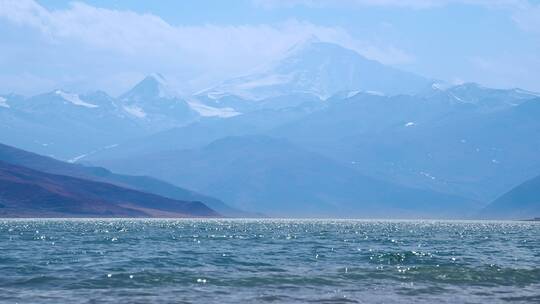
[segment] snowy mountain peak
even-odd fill
[[[205,92],[207,94],[219,95],[225,93],[240,96],[247,99],[258,100],[273,97],[301,93],[309,93],[325,99],[341,91],[374,91],[383,93],[388,95],[413,93],[425,88],[431,82],[425,78],[390,67],[364,57],[355,51],[333,43],[323,42],[316,38],[311,38],[296,45],[287,51],[280,59],[263,66],[258,70],[250,74],[227,80]]]
[[[314,45],[323,42],[315,35],[311,35],[311,36],[304,40],[300,41],[294,45],[290,48],[283,54],[286,56],[296,53],[302,52],[306,49],[308,49]]]
[[[286,54],[289,56],[297,56],[305,58],[309,55],[312,56],[319,56],[319,58],[330,57],[341,58],[345,56],[351,56],[357,59],[369,60],[355,51],[335,43],[326,42],[313,38],[314,39],[309,39],[301,43],[289,50]]]
[[[121,96],[119,104],[124,111],[128,116],[136,119],[140,122],[150,124],[158,122],[163,126],[175,127],[190,122],[199,116],[196,111],[191,108],[189,104],[174,91],[170,86],[164,76],[158,73],[154,73],[147,76],[138,83],[130,90]]]
[[[309,44],[321,42],[320,38],[314,34],[312,34],[312,35],[302,42],[301,42],[302,44],[307,45]]]
[[[158,98],[173,98],[178,95],[173,89],[171,89],[164,76],[158,73],[152,73],[146,77],[138,83],[130,90],[120,97],[124,100],[139,101]]]
[[[165,78],[162,74],[158,73],[151,73],[145,78],[149,78],[152,79],[157,82],[158,82],[163,85],[165,85],[167,82]]]

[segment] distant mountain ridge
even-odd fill
[[[123,188],[127,188],[143,192],[150,193],[177,200],[188,201],[198,201],[203,203],[225,216],[239,216],[248,215],[244,212],[232,208],[218,199],[175,186],[151,177],[115,174],[104,168],[83,166],[78,164],[72,164],[60,161],[5,145],[0,144],[0,161],[15,165],[22,166],[35,170],[47,173],[67,176],[112,184]]]
[[[196,149],[203,147],[213,141],[227,136],[264,135],[286,139],[298,146],[325,156],[346,166],[359,170],[362,174],[404,185],[464,196],[476,201],[489,202],[509,188],[540,170],[540,161],[533,149],[540,144],[536,135],[540,130],[540,122],[535,114],[540,103],[533,94],[481,88],[490,98],[466,97],[467,90],[461,90],[460,101],[451,95],[458,93],[438,90],[436,95],[415,95],[383,96],[362,92],[330,99],[323,103],[279,109],[258,110],[225,120],[201,121],[188,126],[171,129],[119,145],[91,156],[86,160],[100,164],[107,164],[107,160],[136,157],[173,150]]]
[[[368,175],[410,186],[425,188],[447,193],[453,193],[481,201],[491,201],[517,183],[529,178],[540,169],[540,159],[537,152],[540,146],[540,121],[537,116],[540,99],[506,100],[518,104],[500,107],[500,103],[496,103],[497,110],[486,111],[485,104],[463,103],[450,103],[445,99],[408,96],[394,96],[390,97],[361,94],[334,103],[326,108],[272,130],[269,135],[286,138],[292,142],[355,168]]]
[[[194,217],[212,217],[220,215],[200,202],[190,202],[174,200],[105,183],[92,181],[66,176],[50,174],[10,164],[0,161],[0,216],[5,217]]]
[[[209,106],[197,107],[177,95],[168,88],[163,77],[157,73],[146,77],[118,99],[100,91],[83,94],[78,94],[59,89],[29,97],[14,95],[0,95],[0,127],[4,130],[0,134],[0,141],[15,146],[60,159],[77,161],[97,152],[114,146],[126,140],[185,125],[203,118],[214,116],[225,117],[234,116],[236,112],[229,110],[216,109]]]
[[[492,202],[479,213],[480,217],[487,218],[506,219],[523,220],[536,218],[540,218],[540,176],[537,176],[518,185]]]
[[[461,197],[399,186],[367,177],[352,169],[346,167],[329,159],[302,149],[285,140],[265,136],[249,135],[248,136],[226,137],[215,141],[199,149],[167,151],[130,158],[107,161],[103,164],[125,173],[152,175],[176,184],[184,184],[194,189],[222,197],[236,207],[250,211],[259,211],[269,215],[291,217],[289,216],[394,217],[459,217],[475,210],[476,203]],[[142,165],[149,163],[156,164],[153,166]]]

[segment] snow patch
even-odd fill
[[[241,90],[245,90],[252,89],[260,87],[264,87],[269,86],[278,85],[290,82],[292,79],[292,75],[269,75],[263,78],[262,78],[250,80],[237,85],[237,88]]]
[[[243,113],[238,112],[232,108],[228,107],[222,108],[218,108],[212,107],[198,103],[199,102],[188,102],[189,106],[194,110],[204,117],[216,117],[227,118],[236,116],[241,114]]]
[[[464,100],[452,93],[449,94],[455,99],[461,102],[466,103],[466,101]]]
[[[369,90],[368,91],[354,90],[355,91],[350,91],[346,96],[346,98],[350,98],[362,93],[375,96],[385,96],[385,94],[381,92],[377,91]],[[316,90],[316,88],[312,88],[312,90]]]
[[[361,92],[357,90],[355,91],[351,91],[348,93],[346,98],[350,98],[358,94],[359,93]]]
[[[432,179],[430,180],[434,180],[437,178],[435,177],[430,174],[426,172],[422,172],[424,171],[418,173],[420,173],[420,174],[426,177]]]
[[[367,94],[377,96],[385,96],[385,94],[381,92],[377,91],[367,90],[369,91],[366,91]]]
[[[65,100],[75,105],[90,108],[96,108],[99,106],[97,105],[88,103],[80,99],[79,95],[65,92],[58,90],[54,92],[56,93],[54,94],[58,95]]]
[[[448,89],[449,85],[441,83],[433,83],[431,87],[433,90],[446,91],[444,90]]]
[[[118,146],[120,144],[113,144],[106,146],[89,152],[72,158],[66,161],[70,163],[75,163],[84,158],[92,155],[103,150],[105,150],[113,148]]]
[[[7,99],[1,96],[0,97],[0,107],[9,108],[10,108],[9,104],[7,103]]]
[[[222,97],[226,95],[226,93],[220,92],[210,92],[212,93],[208,93],[207,96],[208,98],[213,100],[217,100]]]
[[[87,154],[84,154],[80,155],[68,160],[69,163],[74,163],[87,156],[89,155]]]
[[[124,110],[133,116],[137,117],[138,118],[145,118],[147,115],[142,108],[139,107],[135,105],[129,106],[126,105],[122,107]]]
[[[533,96],[540,97],[540,93],[536,93],[536,92],[529,91],[517,88],[513,90],[515,91],[514,92],[518,93],[519,94],[531,95]]]

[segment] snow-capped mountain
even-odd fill
[[[145,100],[148,101],[158,98],[169,99],[173,99],[179,95],[171,88],[167,82],[164,76],[158,73],[153,73],[148,75],[127,92],[120,96],[121,99],[125,99],[130,101],[134,101],[141,102]]]
[[[387,66],[376,61],[367,59],[356,52],[336,44],[322,42],[316,39],[311,39],[290,49],[281,59],[265,65],[251,73],[240,77],[229,79],[214,87],[200,92],[196,95],[204,95],[212,99],[216,99],[228,94],[239,96],[243,98],[259,100],[277,96],[301,93],[310,93],[325,99],[341,91],[354,91],[352,90],[379,92],[383,94],[413,94],[430,85],[431,81],[423,77]]]
[[[66,160],[77,161],[129,139],[185,125],[207,116],[226,118],[241,114],[231,108],[216,108],[202,104],[197,101],[184,99],[168,85],[164,77],[159,74],[153,74],[146,77],[131,89],[117,98],[113,97],[102,91],[98,91],[82,94],[62,89],[56,89],[49,92],[28,97],[13,95],[0,95],[0,126],[3,132],[0,133],[0,141],[46,155]]]
[[[349,189],[361,189],[367,184],[360,182],[340,189],[344,175],[347,182],[361,175],[396,184],[454,194],[476,201],[489,201],[515,184],[540,172],[539,149],[539,94],[518,89],[505,90],[488,88],[475,84],[451,85],[408,74],[363,58],[354,52],[329,43],[311,42],[289,52],[287,57],[250,76],[223,83],[220,91],[216,88],[195,96],[183,97],[171,90],[162,75],[149,75],[117,99],[99,91],[83,94],[60,89],[27,98],[15,95],[0,95],[0,142],[72,162],[122,163],[121,167],[130,170],[137,166],[153,174],[160,174],[170,169],[176,181],[206,191],[215,186],[216,192],[208,192],[234,200],[228,189],[242,190],[249,182],[253,187],[242,199],[258,199],[258,193],[271,193],[275,201],[286,202],[294,186],[275,193],[273,180],[286,180],[285,176],[310,175],[308,184],[327,186],[329,177],[335,187],[327,187],[318,197],[331,202],[338,199],[344,202],[364,196],[358,191],[347,197],[340,195]],[[235,141],[233,146],[228,145],[232,136],[263,136],[286,140],[303,151],[320,155],[327,161],[281,145],[263,145],[255,150],[250,150],[257,140]],[[249,85],[274,75],[291,80],[277,84]],[[267,180],[268,173],[287,173]],[[197,157],[206,151],[212,152],[207,159]],[[320,174],[312,175],[312,168],[321,168]],[[210,143],[222,140],[223,146]],[[237,164],[245,166],[243,170],[237,170]],[[399,91],[412,93],[392,95]],[[191,171],[180,171],[192,166]],[[229,177],[236,173],[237,179]]]
[[[159,74],[151,74],[138,83],[131,89],[119,97],[119,103],[122,108],[128,115],[142,123],[149,126],[153,129],[159,129],[183,125],[192,121],[200,115],[183,99],[168,85],[164,77]]]
[[[79,115],[90,116],[100,115],[98,116],[109,115],[122,116],[123,112],[118,109],[118,105],[115,99],[102,91],[97,91],[81,94],[61,89],[56,89],[46,93],[40,94],[26,98],[22,97],[15,98],[12,96],[8,97],[10,108],[17,111],[29,112],[37,114],[43,114],[48,113],[55,116],[55,113],[62,114],[78,113]]]
[[[122,108],[128,115],[149,126],[158,126],[159,129],[184,125],[193,121],[200,117],[217,117],[226,118],[242,114],[230,107],[214,107],[210,105],[202,103],[198,100],[193,98],[185,99],[169,85],[165,78],[160,73],[155,73],[146,77],[130,90],[119,97],[119,102]]]

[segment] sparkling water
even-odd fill
[[[129,220],[80,219],[76,220],[0,220],[0,302],[13,303],[322,303],[502,303],[512,302],[540,303],[540,224],[532,222],[383,221],[323,220]]]

